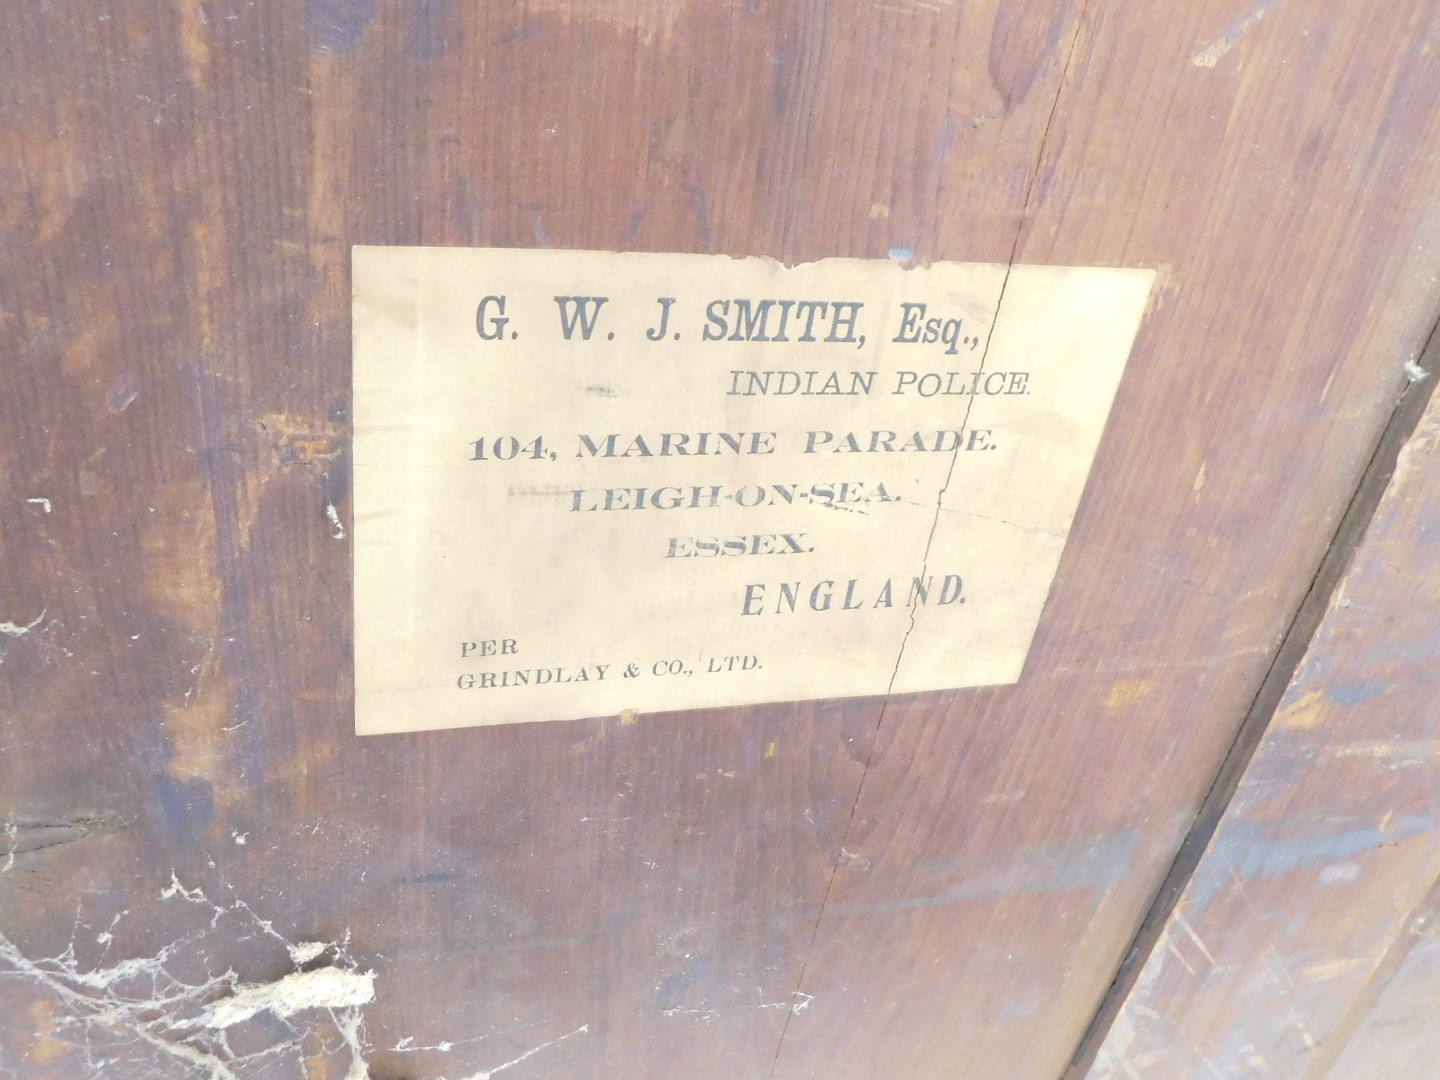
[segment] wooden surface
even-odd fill
[[[1437,953],[1435,898],[1433,894],[1418,908],[1377,969],[1377,977],[1352,1006],[1348,1018],[1320,1059],[1329,1067],[1314,1073],[1327,1079],[1371,1075],[1404,1078],[1423,1078],[1433,1074],[1438,1051],[1434,987],[1440,982],[1440,957]]]
[[[1440,539],[1440,398],[1435,398],[1399,457],[1397,469],[1306,653],[1208,848],[1127,1000],[1090,1074],[1094,1079],[1198,1075],[1304,1077],[1424,1077],[1433,1070],[1422,1054],[1436,971],[1431,937],[1440,871],[1440,837],[1436,816],[1436,724],[1440,709],[1440,579],[1433,570]]]
[[[1418,104],[1440,71],[1416,58],[1408,78],[1393,65],[1437,32],[1433,9],[1421,28],[1395,8],[1383,22],[1316,20],[1319,7],[1276,9],[1212,69],[1193,66],[1196,48],[1248,14],[1238,5],[1201,5],[1160,13],[1112,3],[1083,13],[1068,82],[1059,99],[1016,260],[1162,266],[1170,286],[1141,335],[1021,686],[901,702],[888,709],[801,989],[829,996],[837,1026],[791,1024],[779,1076],[1056,1076],[1063,1068],[1265,671],[1281,631],[1305,588],[1369,449],[1378,411],[1402,381],[1397,365],[1417,352],[1433,320],[1436,282],[1394,263],[1394,283],[1421,315],[1402,332],[1393,303],[1356,241],[1385,232],[1406,189],[1428,229],[1436,209],[1421,158],[1392,144],[1400,116],[1412,116],[1416,145],[1435,146],[1440,130]]]
[[[175,1048],[198,1045],[237,1076],[344,1076],[359,1045],[374,1077],[743,1077],[1055,1077],[1068,1061],[1268,665],[1436,311],[1437,12],[1423,0],[1375,6],[1207,1],[1165,10],[1136,0],[885,4],[573,2],[449,6],[440,0],[83,4],[9,4],[0,17],[0,809],[8,838],[0,858],[0,1066],[21,1077],[205,1075]],[[551,246],[769,254],[791,260],[837,255],[1159,267],[1158,286],[1021,685],[989,690],[357,740],[351,733],[347,468],[350,244]],[[294,968],[281,940],[347,942],[337,964],[376,974],[362,1029],[323,1014],[251,1020],[226,1043],[163,1023],[214,976],[271,983]]]

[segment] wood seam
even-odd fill
[[[1438,381],[1435,373],[1440,367],[1440,326],[1438,322],[1427,339],[1418,365],[1429,375],[1416,379],[1407,364],[1404,382],[1303,598],[1287,626],[1268,668],[1167,872],[1147,908],[1060,1080],[1084,1080],[1090,1069],[1220,825],[1242,779],[1316,633],[1395,472],[1399,454],[1418,425]]]

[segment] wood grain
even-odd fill
[[[1440,960],[1436,946],[1436,889],[1421,902],[1374,971],[1369,983],[1351,1004],[1345,1023],[1323,1045],[1307,1074],[1328,1079],[1365,1074],[1418,1080],[1433,1073],[1437,1050],[1434,999],[1434,988],[1440,977]]]
[[[1440,877],[1440,840],[1435,821],[1435,718],[1440,688],[1433,657],[1440,634],[1440,606],[1433,564],[1440,509],[1440,397],[1434,399],[1398,458],[1396,472],[1222,820],[1090,1071],[1091,1077],[1176,1076],[1209,1069],[1227,1076],[1270,1075],[1310,1078],[1370,1075],[1403,1078],[1429,1075],[1422,1024],[1433,1012],[1411,996],[1422,978],[1434,974],[1429,938]],[[1409,1039],[1391,1039],[1382,1028],[1406,1027]]]
[[[1275,7],[1213,68],[1194,65],[1197,46],[1246,15],[1233,4],[1191,5],[1162,17],[1115,2],[1085,9],[1016,256],[1020,262],[1106,261],[1163,267],[1168,288],[1143,328],[1021,685],[889,704],[800,989],[828,1000],[834,1023],[791,1024],[776,1076],[1059,1076],[1231,741],[1318,563],[1402,380],[1400,363],[1417,355],[1434,317],[1434,210],[1426,167],[1401,141],[1433,147],[1440,131],[1418,105],[1437,72],[1421,58],[1438,29],[1432,11],[1387,9],[1386,19],[1323,17],[1313,8]],[[1413,226],[1392,218],[1409,191]],[[1364,250],[1364,238],[1384,235],[1390,251]]]
[[[83,4],[8,4],[0,21],[0,618],[21,632],[0,635],[0,932],[28,959],[71,956],[80,969],[160,955],[187,981],[231,968],[246,982],[274,980],[293,967],[277,939],[338,941],[377,978],[363,1033],[371,1076],[640,1077],[1054,1076],[1064,1064],[1194,811],[1358,475],[1401,375],[1435,312],[1435,13],[1420,0],[1349,11],[1291,0],[1262,9],[1213,0],[1166,11],[1136,2],[669,3],[621,0],[464,5],[425,0]],[[1137,349],[1020,688],[357,740],[351,733],[349,573],[348,520],[348,250],[354,243],[544,246],[879,258],[907,246],[918,258],[1159,266],[1165,283]],[[196,1075],[131,1028],[65,1022],[75,1004],[32,974],[0,980],[0,1063],[21,1077]],[[348,1057],[334,1026],[268,1017],[235,1034],[236,1075],[342,1077]]]
[[[996,262],[1009,255],[1045,114],[1033,110],[983,128],[949,159],[1011,177],[999,196],[953,179],[940,167],[955,89],[989,87],[983,67],[951,75],[960,11],[874,11],[851,29],[811,6],[728,5],[670,14],[664,4],[473,8],[326,3],[297,7],[226,5],[27,6],[5,12],[6,308],[5,511],[6,619],[42,622],[4,645],[5,820],[85,840],[21,851],[5,880],[4,931],[31,958],[60,953],[79,930],[80,965],[157,954],[176,915],[171,880],[249,905],[292,941],[352,936],[351,951],[379,974],[366,1028],[375,1075],[440,1075],[489,1068],[588,1024],[536,1063],[550,1075],[761,1075],[769,1068],[879,708],[864,701],[434,737],[357,742],[350,732],[348,546],[326,517],[328,504],[347,522],[348,252],[351,243],[470,243],[882,256],[897,242],[929,255],[939,233]],[[56,1029],[40,1064],[24,1064],[34,1021],[11,1056],[23,1069],[84,1075],[98,1059],[147,1077],[175,1063],[134,1045],[134,1033]],[[261,981],[289,970],[284,954],[229,919],[205,944],[208,961]],[[17,1015],[60,1008],[43,986],[6,981]],[[939,193],[950,188],[986,209],[937,231]],[[111,949],[93,941],[124,910]],[[456,1050],[386,1053],[404,1041]]]

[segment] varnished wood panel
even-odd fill
[[[1030,71],[1028,23],[1009,14],[997,33],[999,62],[1016,87],[1042,89],[1002,124],[952,113],[973,99],[997,106],[985,65],[954,68],[961,10],[868,10],[861,21],[801,5],[461,5],[315,2],[310,5],[23,5],[3,13],[5,142],[4,619],[33,628],[4,644],[4,810],[17,858],[4,879],[4,931],[29,958],[59,954],[76,939],[78,967],[159,954],[177,917],[173,879],[227,904],[247,903],[290,941],[353,936],[352,953],[378,975],[365,1026],[376,1076],[460,1074],[493,1066],[584,1026],[534,1064],[546,1075],[762,1075],[770,1067],[879,707],[869,701],[396,739],[357,741],[350,732],[347,506],[348,250],[352,243],[467,243],[884,256],[893,243],[1002,262],[1010,253],[1058,71]],[[127,1032],[57,1027],[66,1001],[25,978],[0,984],[19,1026],[6,1057],[34,1075],[84,1075],[97,1060],[147,1078],[177,1063]],[[237,916],[182,951],[254,981],[278,978],[292,965]],[[965,40],[984,43],[1000,15],[996,6],[964,13]],[[332,1056],[303,1041],[310,1070],[347,1068],[331,1032]]]
[[[1328,1042],[1310,1074],[1328,1080],[1359,1076],[1381,1076],[1398,1080],[1423,1080],[1433,1074],[1440,1049],[1440,1028],[1437,1024],[1435,987],[1440,984],[1440,951],[1437,947],[1436,894],[1435,890],[1417,908],[1375,972],[1368,987],[1354,1001],[1344,1024]]]
[[[277,979],[293,966],[278,941],[344,940],[355,967],[377,972],[362,1034],[373,1077],[460,1076],[506,1065],[510,1077],[1051,1076],[1063,1065],[1182,833],[1319,555],[1433,309],[1434,16],[1421,0],[1343,12],[1330,5],[1203,3],[1169,11],[1129,2],[662,3],[625,0],[466,5],[427,0],[311,0],[307,3],[8,4],[0,14],[0,483],[0,683],[0,930],[27,961],[60,956],[76,970],[165,954],[189,983],[229,967],[249,983]],[[1012,689],[357,740],[349,727],[348,248],[355,243],[534,245],[768,254],[792,261],[831,255],[1159,266],[1162,277],[1022,686]],[[26,972],[0,981],[0,1063],[23,1077],[187,1075],[185,1063],[122,1025],[65,1022],[77,1003]],[[344,1076],[348,1052],[325,1017],[256,1021],[232,1046],[238,1075]]]
[[[1440,26],[1430,5],[1342,13],[1314,5],[1269,7],[1211,68],[1203,48],[1254,15],[1244,4],[1212,3],[1165,9],[1111,2],[1083,7],[1016,258],[1023,262],[1109,261],[1162,267],[1162,292],[1136,347],[1021,685],[889,703],[800,988],[830,1002],[838,1024],[792,1022],[776,1076],[1056,1077],[1065,1067],[1270,663],[1403,381],[1401,363],[1416,356],[1435,317],[1433,154],[1440,131],[1423,101],[1440,88],[1429,50]]]
[[[1093,1078],[1203,1075],[1207,1068],[1226,1076],[1421,1078],[1434,1070],[1414,1057],[1415,1042],[1381,1054],[1381,1028],[1394,1020],[1403,988],[1435,973],[1427,940],[1440,870],[1440,840],[1435,813],[1435,723],[1440,701],[1440,580],[1434,572],[1440,505],[1440,399],[1435,397],[1396,462],[1397,468],[1344,577],[1204,856],[1134,986],[1090,1074]],[[1431,1011],[1413,999],[1406,1014],[1415,1036]]]

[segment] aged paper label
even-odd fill
[[[355,662],[357,731],[375,733],[1004,684],[1018,680],[1153,282],[1150,270],[956,264],[909,268],[889,262],[831,259],[787,269],[771,260],[699,255],[520,250],[358,247],[353,250]]]

